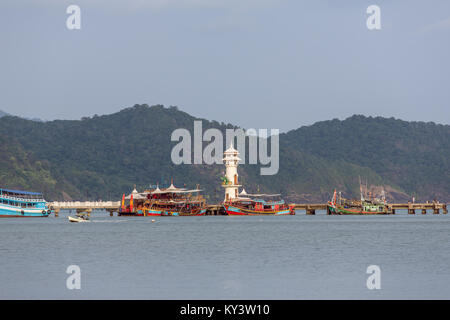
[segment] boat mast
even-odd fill
[[[368,196],[368,180],[366,176],[365,194],[365,197],[367,200]]]
[[[384,189],[384,187],[382,187],[382,191],[381,194],[382,200],[384,203],[385,205],[386,203],[386,197]]]
[[[364,200],[363,192],[362,187],[361,178],[359,175],[359,179],[360,193],[360,199],[362,203]]]

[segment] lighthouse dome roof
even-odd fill
[[[233,143],[231,143],[229,148],[223,153],[226,154],[239,154],[238,150],[235,149],[233,145]]]

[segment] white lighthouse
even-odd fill
[[[226,175],[227,181],[222,185],[225,189],[225,201],[229,201],[233,199],[238,198],[238,188],[241,186],[238,181],[238,176],[237,169],[238,163],[241,159],[238,157],[239,153],[233,146],[233,142],[232,141],[230,147],[224,153],[224,157],[223,161],[225,162],[226,170]]]

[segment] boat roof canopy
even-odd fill
[[[147,195],[144,193],[133,193],[125,197],[126,200],[130,200],[131,199],[131,195],[133,195],[133,198],[134,200],[138,200],[147,199]]]
[[[17,194],[24,195],[43,195],[40,193],[32,192],[16,190],[8,189],[0,189],[0,191],[5,192]]]
[[[159,189],[152,192],[150,193],[153,194],[158,194],[175,193],[189,193],[200,192],[203,190],[197,189],[187,190],[183,188],[177,188],[175,189],[170,188],[162,190]]]
[[[247,196],[252,197],[274,197],[281,196],[281,194],[246,194]]]

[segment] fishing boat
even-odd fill
[[[280,194],[247,194],[244,189],[237,197],[223,203],[225,210],[228,215],[294,215],[295,211],[294,208],[285,203],[283,199],[273,199],[280,197]]]
[[[196,189],[188,190],[185,188],[177,188],[172,183],[168,188],[160,190],[158,187],[149,194],[149,200],[144,204],[143,211],[144,215],[179,216],[201,216],[206,214],[206,200],[198,193],[203,190]]]
[[[225,175],[221,178],[222,182],[222,186],[225,190],[225,198],[222,205],[228,215],[294,215],[296,210],[288,205],[280,198],[280,194],[247,194],[244,188],[241,193],[238,193],[240,187],[242,186],[239,182],[237,168],[240,160],[238,151],[233,146],[232,142],[230,146],[224,153],[224,161],[226,169]]]
[[[189,190],[185,188],[178,188],[174,186],[172,181],[170,187],[161,189],[157,186],[154,190],[148,190],[142,193],[138,193],[136,189],[128,196],[122,198],[122,206],[119,215],[150,216],[201,216],[206,214],[206,201],[199,193],[203,190],[197,189]],[[129,200],[127,206],[125,200]]]
[[[330,215],[383,215],[392,214],[392,210],[387,204],[383,191],[381,198],[364,197],[361,192],[361,200],[349,200],[341,197],[341,193],[338,200],[337,198],[337,194],[335,189],[332,199],[327,204],[327,213]]]
[[[32,192],[15,190],[7,189],[0,189],[0,217],[47,217],[51,212],[48,207],[47,203],[44,199],[41,193]]]
[[[148,191],[140,193],[137,191],[135,186],[132,192],[128,195],[123,194],[122,198],[121,205],[118,215],[121,216],[145,216],[142,209],[144,204],[148,199],[148,194],[152,191]]]

